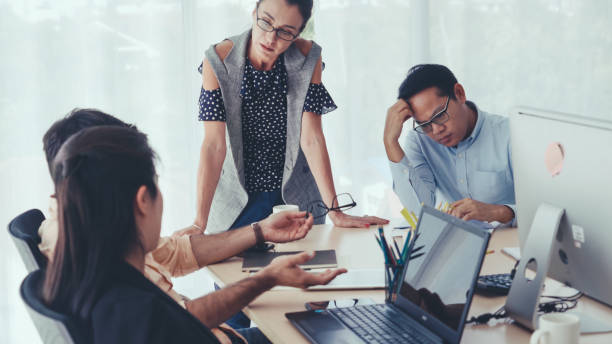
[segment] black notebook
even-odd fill
[[[244,253],[242,269],[243,272],[253,272],[261,269],[270,264],[270,262],[275,258],[284,255],[290,255],[304,252],[302,251],[278,252],[252,252],[248,251]],[[299,266],[305,269],[336,268],[337,264],[335,250],[315,250],[315,256],[304,264]]]

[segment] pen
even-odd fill
[[[393,227],[393,229],[408,229],[412,227],[410,226],[396,226],[398,227]]]
[[[393,271],[392,276],[393,280],[391,284],[391,293],[392,301],[394,298],[396,293],[398,288],[397,289],[398,284],[398,280],[401,276],[402,269],[398,266]]]
[[[381,240],[378,236],[374,235],[380,247],[383,254],[385,260],[385,264],[388,265],[390,263],[389,259],[387,255],[387,253],[384,248]]]
[[[383,231],[382,227],[379,227],[380,238],[385,250],[387,253],[389,257],[390,262],[393,266],[397,266],[397,261],[394,254],[392,250],[389,246],[387,241],[384,235],[384,231]]]
[[[377,242],[380,248],[382,249],[382,244],[379,238],[375,235],[374,235]]]
[[[388,244],[385,238],[384,233],[382,226],[378,227],[379,236],[381,244],[381,247],[387,259],[387,263],[390,264],[395,265],[395,260],[391,251],[388,246]]]
[[[398,256],[398,260],[401,260],[401,252],[398,245],[397,246],[397,242],[394,240],[393,239],[393,243],[396,250]]]
[[[390,272],[390,268],[388,264],[386,266],[385,272],[387,276],[387,280],[389,284],[387,287],[387,291],[390,297],[391,297],[392,283],[393,285],[392,277]]]
[[[415,259],[424,255],[425,253],[426,252],[422,252],[411,256],[410,259],[412,259],[410,260]]]
[[[406,253],[405,253],[409,260],[411,255],[413,252],[413,248],[417,240],[420,235],[420,233],[415,233],[415,234],[408,248]],[[418,250],[422,249],[422,247],[419,247]]]
[[[422,245],[418,247],[413,249],[411,252],[414,253],[424,248],[425,246],[426,245]]]
[[[410,231],[409,233],[408,231],[406,238],[404,242],[403,249],[402,249],[400,258],[403,264],[405,261],[406,253],[407,249],[410,244],[411,234],[412,236],[412,231]]]

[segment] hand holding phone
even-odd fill
[[[323,301],[313,301],[304,303],[307,310],[321,310],[337,308],[351,307],[361,305],[375,304],[374,300],[367,298],[356,298],[352,299],[338,299]]]

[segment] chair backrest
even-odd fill
[[[8,229],[28,272],[31,272],[46,267],[47,261],[46,257],[42,254],[38,247],[40,242],[40,238],[38,234],[38,230],[41,224],[45,219],[43,213],[37,209],[31,209],[19,215],[8,224]]]
[[[38,331],[43,343],[66,343],[70,344],[75,343],[85,343],[85,337],[76,322],[69,316],[55,311],[46,306],[42,300],[40,292],[42,284],[44,280],[44,270],[37,270],[28,274],[22,283],[20,289],[20,294],[32,319],[34,324]]]

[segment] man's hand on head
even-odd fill
[[[384,134],[384,143],[388,158],[394,162],[398,162],[403,158],[404,154],[398,141],[402,131],[403,125],[412,115],[409,104],[404,99],[400,99],[388,109],[385,125]]]
[[[451,203],[449,214],[450,214],[466,221],[471,220],[487,221],[488,222],[497,221],[502,223],[506,223],[510,221],[514,218],[514,212],[508,207],[504,205],[490,204],[485,203],[471,199],[467,198]]]

